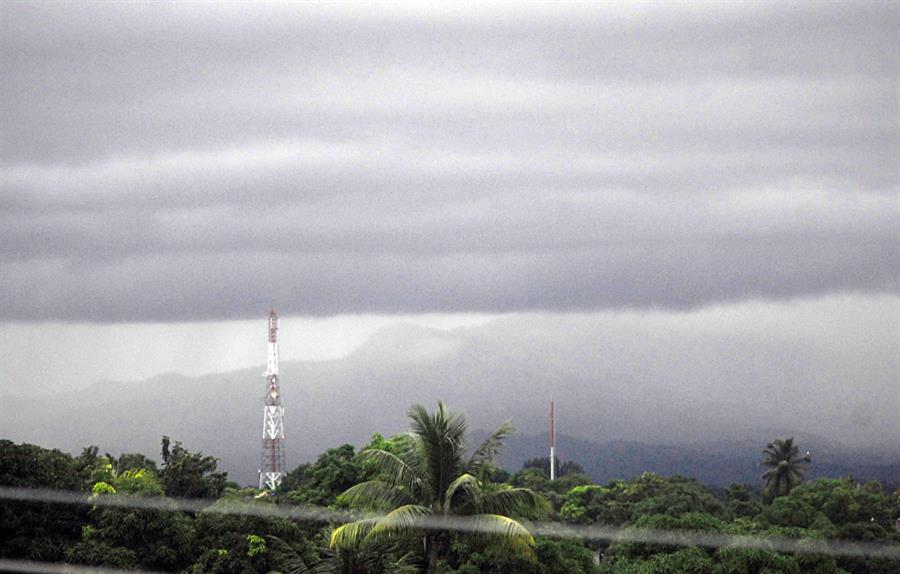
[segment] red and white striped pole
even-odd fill
[[[556,467],[555,463],[556,459],[555,454],[555,422],[554,403],[552,399],[550,402],[550,479],[551,481],[555,480],[556,474]]]

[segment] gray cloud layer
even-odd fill
[[[660,10],[643,5],[600,8],[535,6],[456,14],[451,9],[374,11],[309,9],[291,6],[3,4],[0,9],[0,320],[169,320],[252,317],[273,301],[291,313],[551,310],[635,306],[682,307],[750,297],[778,298],[837,291],[900,292],[898,244],[897,10],[890,3],[701,5]]]

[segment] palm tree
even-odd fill
[[[368,449],[361,454],[376,463],[380,471],[379,478],[352,486],[341,496],[352,504],[373,510],[388,511],[386,515],[343,525],[333,531],[329,542],[332,548],[355,548],[363,541],[381,537],[390,538],[413,533],[422,536],[429,573],[433,573],[452,528],[459,528],[459,523],[448,523],[455,517],[468,517],[468,530],[481,538],[500,544],[525,555],[532,555],[533,538],[526,528],[508,514],[541,511],[548,503],[529,489],[497,487],[488,483],[485,476],[503,441],[513,430],[508,421],[490,436],[467,459],[464,438],[468,426],[463,415],[448,411],[441,401],[435,413],[429,413],[421,404],[410,407],[411,430],[398,441],[397,453],[379,449]],[[446,528],[435,527],[434,522],[447,521]]]
[[[793,443],[793,437],[785,440],[778,439],[768,445],[764,451],[765,457],[761,464],[769,469],[762,475],[762,479],[766,481],[764,492],[767,496],[776,497],[788,494],[793,488],[803,482],[805,473],[811,461],[809,450],[802,458],[798,458],[799,450]]]

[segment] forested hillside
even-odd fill
[[[560,573],[748,572],[888,573],[898,571],[900,554],[900,495],[875,482],[860,483],[847,476],[804,480],[809,465],[790,441],[774,441],[767,449],[768,481],[712,489],[687,476],[664,477],[648,472],[630,479],[594,483],[575,460],[560,465],[557,481],[549,481],[547,459],[530,459],[512,474],[497,467],[496,456],[512,430],[506,425],[470,445],[464,416],[440,407],[432,412],[419,406],[410,410],[410,433],[387,438],[376,434],[360,450],[347,444],[327,449],[314,462],[294,467],[275,494],[238,486],[218,469],[217,459],[163,436],[159,453],[106,455],[89,446],[78,457],[32,445],[0,440],[0,484],[6,493],[35,488],[76,491],[91,499],[82,505],[0,500],[0,558],[165,571],[233,573],[322,572]],[[696,532],[801,542],[806,551],[741,547],[728,543],[699,546],[689,535]],[[548,525],[624,527],[616,536],[560,537],[542,535]],[[290,519],[281,511],[311,508],[369,512],[355,515],[363,520]],[[842,554],[834,541],[864,542],[881,551],[881,557]],[[632,532],[678,532],[686,538],[665,544],[635,541]],[[236,502],[278,513],[221,514]],[[120,497],[152,503],[143,507],[111,507],[102,502]],[[204,500],[204,509],[167,510],[183,498]]]

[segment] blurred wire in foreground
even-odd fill
[[[793,538],[752,535],[739,535],[693,531],[674,531],[598,525],[574,525],[555,522],[524,522],[533,535],[563,538],[576,538],[593,541],[622,541],[698,547],[757,549],[796,554],[824,554],[836,556],[854,556],[900,560],[900,545],[830,539]],[[385,514],[346,511],[307,505],[280,505],[272,503],[112,495],[93,496],[86,493],[45,489],[0,487],[0,499],[21,501],[177,511],[215,513],[289,519],[305,522],[346,522],[365,518],[378,518]],[[426,529],[490,534],[494,530],[488,524],[463,516],[423,516],[416,521],[416,526]]]
[[[76,565],[60,562],[44,562],[25,560],[13,560],[0,558],[0,572],[34,573],[51,574],[111,574],[130,573],[151,574],[167,574],[165,573],[155,572],[144,570],[131,570],[113,569],[100,567]]]

